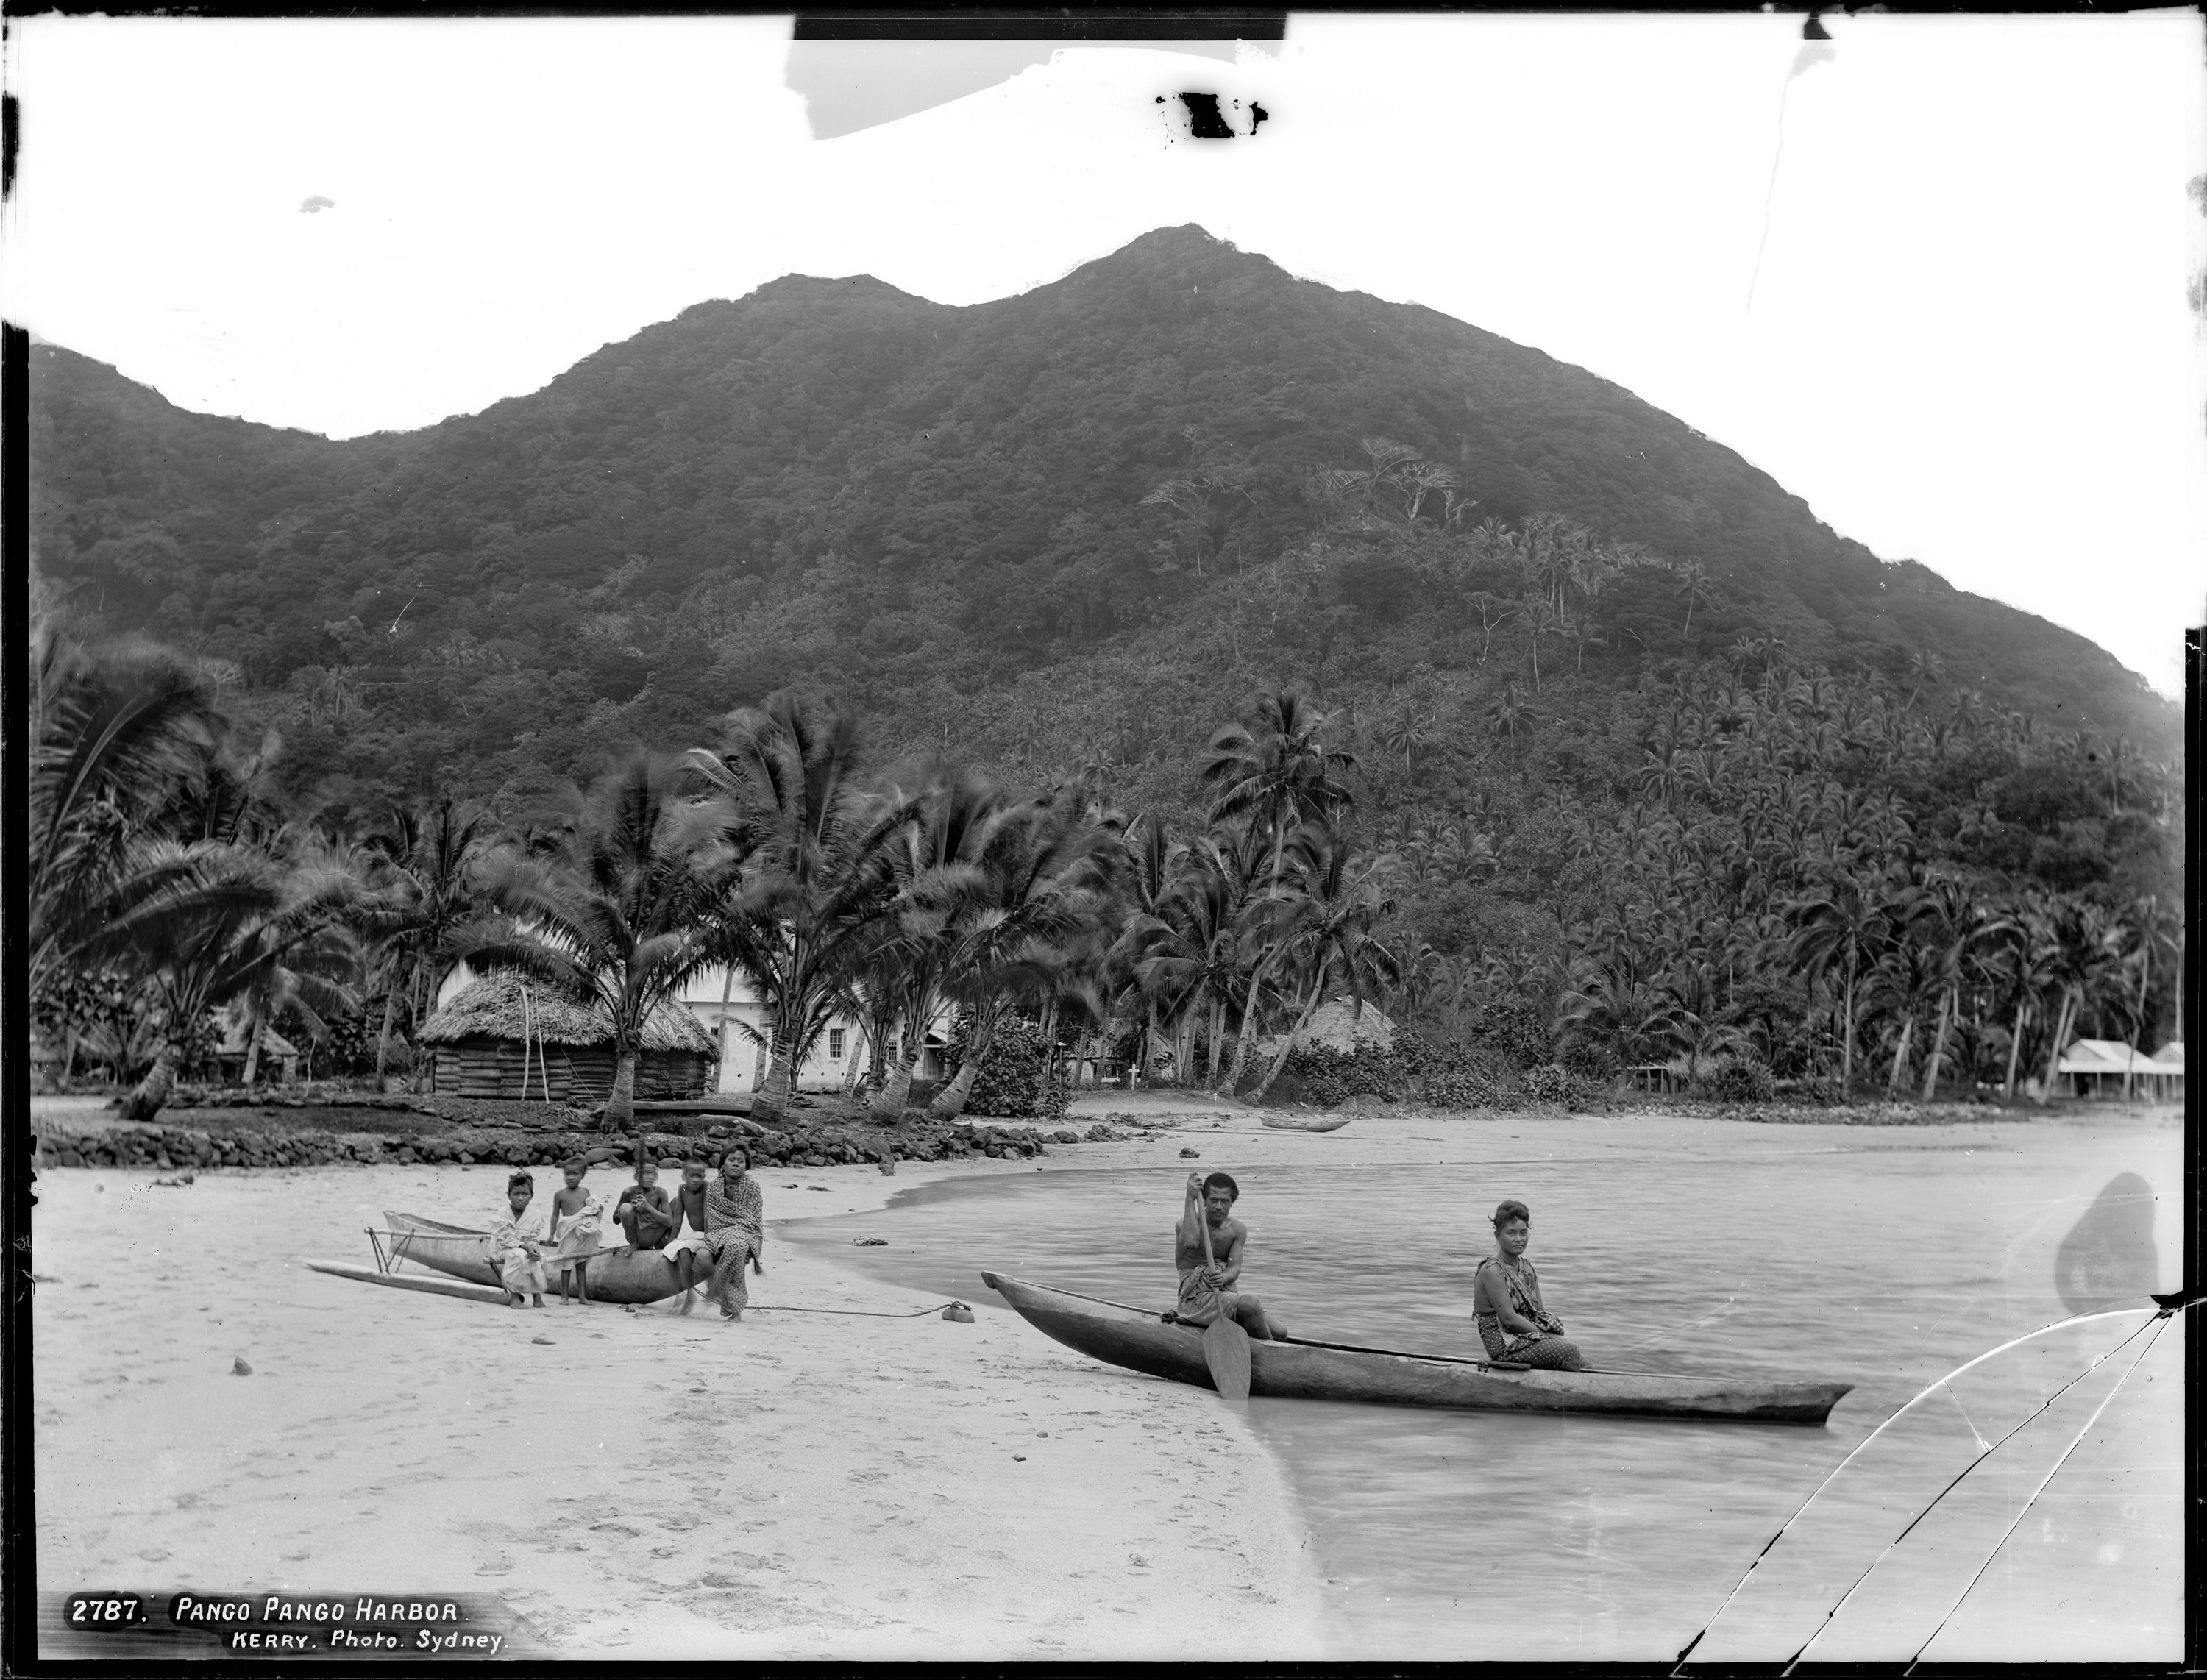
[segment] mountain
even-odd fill
[[[41,344],[31,366],[33,550],[47,597],[87,631],[144,630],[234,666],[241,705],[284,732],[290,791],[347,804],[435,787],[511,802],[538,799],[632,740],[676,748],[711,738],[716,715],[792,682],[840,697],[864,713],[879,756],[945,750],[1020,780],[1082,762],[1103,766],[1124,803],[1186,808],[1193,748],[1262,684],[1301,680],[1373,726],[1388,706],[1424,708],[1428,742],[1368,790],[1378,802],[1445,804],[1484,778],[1523,776],[1487,721],[1502,694],[1537,693],[1543,769],[1596,797],[1637,763],[1651,693],[1677,672],[1741,648],[1923,708],[1965,702],[2174,754],[2174,708],[2084,638],[1845,540],[1741,457],[1602,379],[1432,311],[1305,282],[1193,226],[1159,230],[1046,287],[974,307],[936,305],[874,279],[790,276],[607,345],[537,392],[419,431],[340,441],[183,411],[95,362]],[[1598,595],[1553,588],[1558,622],[1497,614],[1524,595],[1536,531],[1556,552],[1605,555]]]

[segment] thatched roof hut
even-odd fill
[[[601,1007],[579,1002],[509,971],[487,976],[466,986],[423,1024],[417,1038],[434,1053],[434,1090],[443,1095],[601,1100],[610,1094],[614,1069],[613,1023]],[[647,1018],[639,1037],[636,1096],[673,1098],[698,1095],[711,1086],[715,1047],[713,1037],[692,1013],[677,1004],[661,1004]]]

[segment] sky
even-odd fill
[[[2166,693],[2181,692],[2180,630],[2207,619],[2207,336],[2186,287],[2207,266],[2207,219],[2186,183],[2207,172],[2207,87],[2196,12],[2104,16],[1827,16],[1829,47],[1804,51],[1800,15],[1291,15],[1285,41],[1181,50],[1013,44],[792,44],[789,19],[290,21],[11,17],[3,69],[23,107],[18,188],[0,220],[0,308],[42,338],[111,363],[185,407],[344,436],[419,426],[539,388],[583,356],[708,298],[738,297],[781,273],[871,274],[927,298],[973,303],[1043,284],[1157,226],[1193,222],[1309,279],[1428,306],[1616,380],[1765,469],[1844,535],[2090,636]],[[1253,135],[1193,140],[1175,94],[1193,89],[1266,111]]]

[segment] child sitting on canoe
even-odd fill
[[[1520,1200],[1502,1201],[1492,1217],[1497,1253],[1481,1259],[1474,1276],[1474,1321],[1489,1359],[1558,1371],[1582,1371],[1586,1365],[1578,1346],[1563,1336],[1563,1322],[1545,1310],[1534,1268],[1524,1253],[1529,1242],[1529,1209]]]
[[[636,1181],[621,1191],[612,1216],[614,1223],[624,1232],[632,1249],[648,1252],[661,1249],[673,1235],[676,1221],[669,1211],[670,1203],[667,1192],[657,1185],[658,1166],[644,1158],[636,1164]]]
[[[1229,1315],[1252,1336],[1268,1340],[1286,1338],[1288,1332],[1277,1321],[1270,1319],[1259,1299],[1236,1291],[1247,1247],[1247,1229],[1230,1214],[1238,1196],[1238,1185],[1229,1174],[1216,1171],[1206,1177],[1192,1173],[1187,1180],[1183,1214],[1175,1231],[1175,1262],[1180,1282],[1177,1308],[1170,1318],[1181,1324],[1200,1328]],[[1209,1259],[1204,1234],[1209,1229]]]
[[[565,1186],[553,1195],[550,1235],[556,1246],[551,1264],[559,1274],[560,1296],[563,1305],[571,1302],[571,1283],[575,1297],[586,1305],[589,1300],[587,1280],[588,1262],[600,1247],[602,1207],[598,1199],[583,1186],[588,1163],[575,1158],[564,1166]]]
[[[491,1240],[491,1263],[498,1273],[509,1306],[520,1307],[523,1294],[530,1295],[536,1309],[545,1306],[541,1293],[547,1285],[541,1244],[546,1240],[544,1211],[532,1207],[535,1179],[529,1172],[518,1169],[509,1176],[507,1205],[501,1217],[493,1225]]]

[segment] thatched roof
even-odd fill
[[[1348,1054],[1367,1043],[1384,1049],[1391,1048],[1394,1029],[1392,1020],[1368,1001],[1359,1013],[1352,999],[1340,998],[1328,1001],[1315,1011],[1298,1040],[1298,1043],[1320,1044]]]
[[[577,1046],[604,1044],[612,1040],[612,1021],[600,1007],[578,1004],[542,984],[511,972],[498,972],[477,980],[463,989],[423,1025],[418,1036],[422,1042],[441,1044],[481,1036],[520,1042],[523,1030],[523,991],[527,995],[527,1023],[531,1037],[539,1041]],[[712,1035],[690,1010],[675,1004],[661,1004],[647,1019],[638,1043],[639,1049],[712,1054],[716,1047]]]

